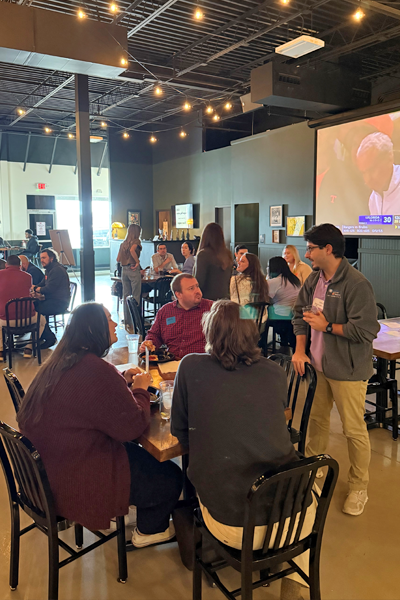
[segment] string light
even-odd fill
[[[125,131],[123,134],[123,136],[126,140],[127,139],[130,137],[128,132]]]
[[[48,134],[52,132],[52,131],[49,127],[45,127],[44,131]]]
[[[214,110],[212,106],[210,104],[208,107],[207,105],[206,112],[208,114],[212,114]]]
[[[152,143],[156,143],[157,141],[157,139],[153,134],[150,138],[150,142]]]
[[[128,64],[128,63],[127,59],[123,58],[121,60],[121,65],[123,66],[127,66]]]
[[[17,113],[22,116],[23,115],[25,114],[25,110],[21,108],[19,108],[18,110],[17,108]]]
[[[110,10],[112,13],[116,13],[118,10],[118,6],[114,3],[113,2],[110,6]]]
[[[181,138],[185,138],[187,137],[187,133],[183,130],[181,130],[179,134]]]
[[[85,12],[81,9],[79,9],[78,14],[78,18],[83,19],[87,18],[86,17],[86,16]]]
[[[163,92],[161,88],[162,87],[157,86],[154,91],[156,95],[160,96],[161,94],[162,96]]]
[[[105,128],[107,127],[107,123],[104,121],[102,121],[100,125],[101,125],[101,128]]]
[[[220,120],[220,116],[217,114],[216,113],[213,117],[214,122],[215,121],[219,121]]]
[[[198,7],[197,7],[194,14],[194,18],[199,21],[204,19],[204,14],[202,10]]]
[[[357,21],[361,21],[365,15],[365,14],[360,8],[353,14],[353,18]]]
[[[227,110],[231,110],[232,108],[232,103],[228,101],[225,105],[224,109],[225,108]]]
[[[185,109],[183,110],[189,111],[192,107],[191,105],[187,100],[184,104],[183,108]]]

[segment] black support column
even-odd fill
[[[78,168],[79,194],[81,213],[81,232],[82,248],[80,252],[81,279],[82,281],[82,301],[89,301],[95,299],[95,267],[93,243],[92,200],[91,173],[90,136],[89,104],[88,81],[88,75],[75,75],[76,126],[77,160]]]

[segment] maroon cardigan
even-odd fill
[[[127,453],[122,443],[138,438],[148,425],[150,417],[150,397],[148,392],[142,389],[136,389],[133,395],[128,387],[125,379],[113,366],[92,354],[87,354],[81,361],[66,372],[61,378],[46,405],[43,418],[36,425],[28,421],[21,428],[22,432],[37,448],[43,460],[55,500],[57,514],[81,524],[91,530],[108,529],[111,517],[128,514],[131,478]]]

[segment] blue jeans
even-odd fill
[[[126,298],[131,295],[132,295],[140,307],[141,285],[141,276],[139,266],[136,270],[132,270],[129,266],[123,266],[122,269],[123,300],[124,304],[124,316],[125,324],[132,324],[130,315],[126,305]]]

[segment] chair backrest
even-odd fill
[[[337,479],[339,470],[338,463],[327,454],[308,458],[284,466],[275,472],[266,472],[253,483],[248,494],[245,509],[242,555],[241,561],[253,561],[253,543],[256,518],[260,504],[265,497],[273,498],[271,508],[268,512],[268,521],[261,554],[266,554],[271,551],[282,553],[296,546],[299,542],[307,510],[312,501],[313,487],[318,468],[329,467],[322,491],[319,497],[314,524],[310,534],[300,542],[306,549],[313,546],[319,551],[326,517]],[[278,523],[275,537],[273,539],[274,523]],[[290,517],[288,528],[286,521]]]
[[[13,403],[16,413],[18,412],[25,394],[24,390],[21,384],[16,376],[9,368],[5,368],[3,371],[4,378]]]
[[[161,277],[155,282],[154,289],[154,303],[160,307],[166,304],[172,300],[172,292],[170,287],[172,279],[173,278],[165,276],[167,277]]]
[[[13,331],[19,329],[18,333],[30,332],[39,326],[40,319],[38,317],[36,322],[32,322],[32,317],[36,315],[34,303],[32,297],[23,297],[10,300],[6,303],[5,309],[7,325],[7,330]],[[9,324],[11,320],[15,320],[15,325],[12,326]]]
[[[376,303],[376,304],[378,311],[378,319],[387,319],[388,317],[387,311],[385,306],[384,305],[380,303]]]
[[[36,522],[47,527],[56,527],[56,516],[53,497],[46,472],[39,453],[29,440],[16,430],[0,420],[0,459],[7,483],[11,507],[16,503]]]
[[[304,406],[300,424],[299,432],[302,439],[301,446],[299,443],[299,451],[304,452],[305,435],[307,431],[309,418],[316,389],[317,377],[314,367],[309,363],[305,363],[305,374],[303,377],[297,374],[292,364],[291,357],[281,354],[273,354],[268,359],[276,362],[286,371],[288,387],[287,405],[291,410],[292,416],[288,423],[288,429],[291,433],[293,420],[295,414],[301,382],[303,381],[306,389]]]
[[[75,299],[77,291],[77,283],[73,282],[70,282],[70,299],[69,310],[70,312],[73,310],[74,306]]]
[[[136,301],[132,296],[127,296],[126,301],[128,308],[132,321],[135,334],[138,334],[142,336],[142,340],[144,340],[146,336],[143,321],[140,312],[139,307]]]

